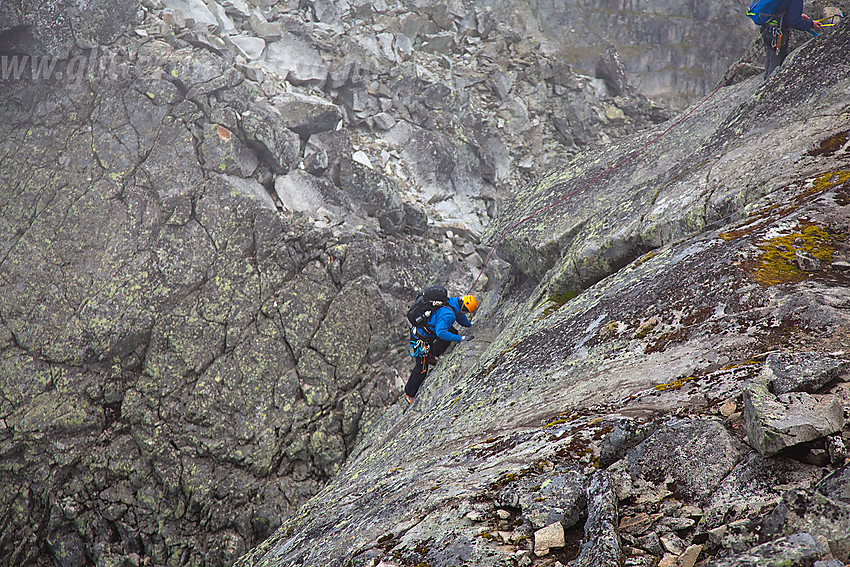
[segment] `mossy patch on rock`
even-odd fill
[[[750,267],[750,272],[753,279],[762,285],[768,286],[799,282],[814,277],[813,273],[802,270],[795,259],[798,252],[806,252],[827,265],[832,261],[836,242],[844,239],[843,235],[831,233],[827,228],[807,221],[801,221],[788,232],[790,233],[758,241],[756,245],[761,251]]]

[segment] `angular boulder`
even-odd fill
[[[850,505],[850,465],[845,465],[831,473],[815,485],[815,489],[832,500]]]
[[[565,534],[563,526],[558,522],[556,522],[534,532],[534,553],[539,557],[547,555],[552,548],[560,548],[565,546]]]
[[[274,98],[273,101],[288,128],[305,138],[317,133],[333,130],[342,118],[342,113],[339,107],[321,98],[292,92],[294,93],[285,93]]]
[[[828,543],[831,553],[838,559],[846,563],[850,557],[850,504],[833,500],[819,492],[801,489],[794,489],[784,493],[781,503],[763,520],[761,534],[763,538],[767,538],[805,532],[817,537],[824,537]]]
[[[798,533],[790,536],[781,538],[768,542],[742,553],[728,557],[708,562],[705,567],[810,567],[820,556],[820,552],[817,542],[809,533]]]
[[[795,391],[802,391],[810,393],[815,393],[848,369],[848,362],[831,356],[813,352],[803,352],[799,353],[773,353],[767,357],[760,376],[769,383],[770,389],[774,394],[779,395]]]
[[[672,419],[629,452],[624,458],[611,466],[609,470],[617,473],[626,472],[633,477],[653,482],[670,478],[680,493],[687,499],[701,500],[708,497],[740,460],[744,452],[740,443],[717,421],[706,419]]]
[[[521,508],[522,517],[536,529],[540,529],[559,521],[565,528],[570,528],[578,522],[586,506],[586,481],[584,473],[579,468],[559,467],[544,479],[537,476],[518,480],[506,486],[499,495],[498,502],[504,506]]]
[[[300,150],[300,141],[297,134],[287,129],[287,125],[278,111],[268,105],[262,104],[257,104],[250,110],[243,113],[241,126],[245,137],[250,145],[255,148],[274,173],[285,174],[295,166]]]
[[[826,436],[841,430],[844,423],[844,410],[838,398],[831,396],[821,399],[804,392],[794,392],[775,396],[768,390],[768,382],[761,376],[756,379],[746,381],[743,387],[744,413],[748,443],[764,456],[771,456],[789,447]]]
[[[285,33],[279,40],[267,44],[262,61],[269,69],[277,73],[284,79],[296,85],[320,85],[327,79],[329,67],[319,52],[310,42],[291,33]]]
[[[377,218],[383,231],[387,234],[394,234],[404,229],[406,225],[407,211],[399,195],[399,191],[395,181],[349,158],[341,158],[339,165],[339,186],[346,196],[368,215]]]
[[[301,212],[313,218],[320,218],[324,215],[330,214],[336,216],[351,210],[353,206],[347,196],[343,193],[327,179],[311,175],[299,169],[295,169],[286,175],[278,175],[275,180],[275,192],[283,205],[288,210]]]
[[[179,10],[186,22],[187,26],[195,28],[199,31],[208,32],[216,30],[220,24],[213,13],[202,0],[162,0],[167,9]]]

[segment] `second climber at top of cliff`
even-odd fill
[[[765,80],[782,64],[788,54],[791,37],[791,28],[803,31],[821,31],[821,23],[813,20],[803,12],[803,0],[755,0],[746,14],[760,27],[760,32],[767,52],[765,64]]]

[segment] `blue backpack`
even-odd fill
[[[774,16],[782,0],[754,0],[747,12],[747,16],[751,18],[755,24],[761,26],[769,22]]]

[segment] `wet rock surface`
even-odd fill
[[[781,366],[804,383],[831,357],[839,366],[847,360],[847,279],[838,267],[808,273],[797,266],[794,249],[806,249],[830,266],[848,254],[842,235],[848,219],[845,153],[811,154],[826,139],[845,131],[846,61],[834,56],[849,39],[843,27],[829,39],[796,54],[788,76],[831,69],[832,81],[812,99],[805,81],[789,80],[782,90],[769,90],[754,79],[722,91],[707,114],[694,113],[685,127],[692,144],[669,147],[605,179],[519,234],[510,234],[507,255],[517,263],[510,280],[484,300],[475,321],[477,338],[445,355],[413,406],[392,407],[366,436],[323,495],[305,504],[275,535],[240,561],[240,565],[312,564],[330,556],[332,564],[416,565],[461,562],[477,565],[581,564],[583,551],[617,540],[624,565],[765,564],[810,564],[844,559],[844,503],[817,491],[818,480],[845,463],[817,460],[826,450],[825,434],[766,458],[748,444],[743,384],[757,381],[787,356],[799,363]],[[582,470],[591,485],[605,454],[605,474],[611,477],[615,513],[603,514],[615,527],[597,535],[599,503],[590,489],[579,522],[530,521],[541,487],[567,470]],[[573,185],[567,173],[553,173],[507,205],[513,219],[559,199]],[[643,220],[667,216],[670,240],[655,246],[630,241],[627,234]],[[659,168],[650,177],[668,197],[648,203],[635,218],[622,211],[627,193],[639,204],[647,166]],[[578,259],[610,263],[575,293],[564,293],[563,274],[581,264]],[[809,395],[843,409],[850,406],[842,369]],[[783,165],[774,160],[769,181],[744,163],[773,153],[798,156]],[[713,162],[705,171],[686,173],[675,153],[695,151],[686,162]],[[821,101],[831,101],[816,129],[799,126]],[[765,123],[783,133],[780,148],[762,146]],[[592,235],[596,242],[615,242],[612,253],[588,245]],[[721,218],[698,220],[713,207],[725,210]],[[636,140],[618,147],[626,156],[642,142]],[[843,416],[834,438],[850,436]],[[586,247],[581,256],[570,254],[576,240]],[[746,125],[751,114],[759,115],[760,126]],[[734,120],[718,119],[721,107]],[[590,153],[575,161],[598,159]],[[822,514],[831,521],[816,525]]]
[[[741,384],[758,376],[772,352],[802,350],[833,366],[803,358],[783,371],[835,407],[847,408],[846,369],[846,150],[846,29],[794,56],[795,73],[822,73],[817,89],[785,69],[786,88],[773,91],[745,81],[706,106],[663,152],[654,153],[504,243],[515,270],[495,261],[480,280],[476,340],[456,348],[441,360],[414,407],[395,405],[408,365],[401,314],[418,289],[439,281],[463,293],[490,251],[481,233],[491,223],[491,236],[541,204],[560,198],[569,180],[594,175],[599,153],[582,153],[506,203],[518,188],[597,143],[613,156],[625,156],[658,133],[636,134],[668,113],[631,85],[633,59],[609,49],[590,75],[577,74],[521,32],[527,25],[475,7],[418,5],[147,1],[138,3],[33,4],[23,11],[0,7],[2,38],[14,53],[59,55],[52,80],[4,76],[0,152],[0,550],[7,564],[230,565],[254,548],[241,564],[403,565],[599,563],[621,556],[635,564],[741,554],[760,543],[755,526],[769,525],[777,537],[800,528],[816,531],[818,559],[845,551],[841,490],[813,479],[841,463],[844,431],[785,450],[781,471],[744,445]],[[804,510],[780,507],[797,499],[833,518],[820,532]],[[729,493],[726,483],[752,477],[758,487]],[[791,541],[809,559],[808,539]]]

